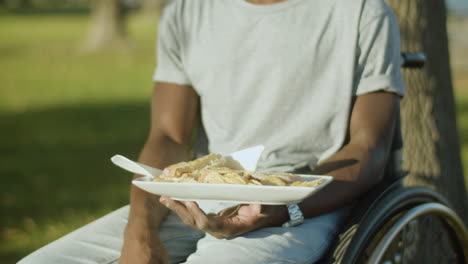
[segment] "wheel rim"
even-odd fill
[[[461,246],[459,245],[463,254],[463,258],[468,262],[467,255],[468,257],[468,249],[466,246],[468,237],[468,233],[462,221],[455,213],[455,212],[446,206],[438,203],[427,203],[415,207],[411,209],[397,220],[385,234],[373,251],[369,259],[369,263],[381,263],[383,255],[390,245],[391,243],[403,229],[406,226],[412,221],[421,216],[431,214],[437,215],[442,217],[444,223],[448,225],[454,232]]]
[[[360,222],[360,228],[364,228],[364,232],[358,238],[354,237],[351,242],[349,247],[346,251],[344,258],[345,263],[359,263],[358,259],[363,253],[364,248],[360,248],[360,245],[368,244],[384,223],[399,213],[404,212],[419,205],[428,203],[437,202],[437,203],[447,205],[448,203],[446,199],[438,193],[430,189],[421,187],[408,187],[406,188],[396,188],[390,192],[387,193],[388,199],[386,198],[378,203],[379,205],[383,205],[383,207],[379,207],[381,213],[378,214],[366,215],[362,218],[368,220]],[[362,232],[359,229],[357,233]],[[367,227],[374,227],[370,229]]]

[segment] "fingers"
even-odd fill
[[[162,196],[159,201],[169,209],[175,212],[184,223],[189,226],[196,229],[207,232],[211,231],[213,226],[208,217],[198,206],[196,202],[186,201],[175,201],[167,197]]]
[[[161,195],[160,202],[169,209],[175,212],[179,217],[183,223],[195,229],[203,231],[212,235],[217,238],[226,238],[231,236],[231,232],[227,232],[224,223],[226,217],[222,217],[213,215],[207,216],[198,206],[196,202],[182,201],[176,201],[169,198]]]
[[[191,215],[195,221],[195,222],[197,229],[207,232],[211,230],[213,225],[212,224],[213,219],[209,219],[207,215],[199,208],[197,203],[193,202],[182,202],[186,207],[188,211]]]
[[[227,209],[216,215],[206,215],[198,206],[196,202],[180,201],[175,201],[167,197],[161,196],[160,202],[168,208],[176,213],[183,222],[185,224],[191,227],[208,233],[217,238],[228,238],[248,232],[258,228],[256,224],[261,217],[262,219],[261,209],[261,205],[241,205]]]
[[[231,207],[223,210],[219,213],[217,214],[220,216],[226,217],[230,217],[236,215],[241,206],[242,205],[236,205],[238,206]]]
[[[182,221],[183,223],[191,227],[196,228],[195,221],[194,217],[191,214],[188,210],[185,205],[178,201],[176,201],[164,196],[161,196],[160,201],[160,202],[168,208],[176,213]]]

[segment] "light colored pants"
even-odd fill
[[[199,231],[186,226],[181,222],[177,215],[171,213],[160,228],[160,236],[169,253],[170,263],[237,263],[314,263],[325,253],[329,244],[344,216],[349,211],[345,208],[322,216],[306,219],[302,225],[288,228],[280,227],[265,228],[251,232],[247,234],[229,239],[218,239]],[[34,252],[19,262],[21,264],[53,264],[57,263],[72,264],[98,263],[100,264],[117,263],[120,256],[120,252],[123,242],[123,233],[127,221],[129,206],[125,206],[53,242]]]

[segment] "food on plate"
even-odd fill
[[[251,172],[240,170],[236,170],[226,167],[226,160],[221,154],[210,154],[189,162],[182,162],[166,167],[161,175],[153,180],[157,182],[172,182],[195,183],[237,184],[250,185],[292,186],[307,187],[314,187],[319,185],[324,179],[319,179],[311,181],[301,181],[300,175],[289,173],[259,172]]]
[[[291,186],[308,187],[315,187],[321,184],[323,180],[324,179],[316,179],[318,180],[308,181],[299,181],[293,182],[293,183],[289,185]]]
[[[286,182],[282,179],[276,176],[271,175],[271,176],[266,177],[261,180],[261,184],[264,185],[271,185],[282,186],[286,186]]]
[[[289,173],[269,172],[255,172],[254,175],[255,178],[259,179],[263,182],[270,182],[274,184],[264,184],[267,185],[289,185],[292,183],[296,181],[300,181],[301,179],[300,175]]]
[[[164,178],[181,177],[185,173],[192,173],[197,171],[203,168],[214,166],[212,167],[220,166],[225,163],[225,158],[221,155],[212,153],[208,155],[204,156],[192,161],[186,162],[182,162],[169,166],[164,169],[163,174]]]

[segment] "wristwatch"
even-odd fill
[[[291,227],[299,225],[303,223],[304,221],[304,217],[302,213],[302,212],[297,204],[289,204],[291,205],[287,205],[288,212],[289,214],[290,220],[286,222],[281,226],[283,227]]]

